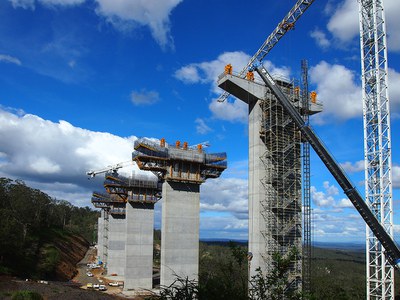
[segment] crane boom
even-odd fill
[[[294,6],[277,26],[274,31],[270,34],[256,53],[249,61],[245,68],[239,73],[239,77],[245,78],[244,77],[247,71],[255,62],[262,61],[269,52],[288,31],[294,28],[294,25],[296,22],[315,0],[298,0]],[[229,94],[228,92],[224,92],[218,99],[218,102],[223,102],[228,98]]]
[[[271,76],[267,71],[262,64],[252,66],[255,69],[267,86],[276,97],[282,106],[291,117],[298,127],[301,132],[336,180],[359,213],[371,230],[381,243],[385,249],[388,255],[390,263],[400,269],[400,251],[394,241],[374,215],[358,191],[353,185],[343,170],[336,161],[309,125],[305,123],[303,119],[297,110],[293,106],[285,95],[275,83]]]
[[[92,178],[99,174],[108,172],[109,171],[116,171],[121,168],[131,165],[135,164],[134,163],[133,161],[124,161],[126,162],[121,162],[114,165],[110,165],[104,168],[97,170],[91,170],[86,172],[86,175],[90,176]]]

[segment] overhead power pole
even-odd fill
[[[384,8],[382,0],[359,0],[360,43],[361,47],[362,85],[363,109],[364,139],[365,179],[365,197],[367,205],[391,237],[393,237],[392,183],[390,112],[389,107],[387,52]],[[375,300],[380,299],[394,299],[394,271],[386,256],[384,247],[367,226],[366,231],[367,292],[367,299]]]

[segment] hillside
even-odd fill
[[[66,201],[53,199],[39,190],[28,187],[23,181],[0,178],[0,273],[24,278],[58,280],[68,280],[74,276],[76,263],[83,257],[89,245],[88,240],[93,240],[93,234],[99,213],[88,208],[75,207]]]

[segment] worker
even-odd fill
[[[317,93],[314,91],[313,90],[310,94],[311,98],[311,102],[313,103],[316,103]]]
[[[231,64],[227,64],[225,67],[225,74],[232,74],[232,69],[233,69]]]
[[[254,81],[254,73],[252,71],[248,71],[246,75],[247,80],[252,81]]]

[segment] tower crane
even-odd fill
[[[105,173],[110,171],[115,172],[117,172],[118,169],[134,164],[135,163],[131,160],[132,161],[126,161],[122,162],[112,165],[110,165],[104,168],[97,170],[91,170],[86,172],[86,175],[90,176],[90,178],[92,178],[99,174]]]
[[[362,87],[363,109],[364,139],[365,185],[366,204],[391,237],[393,237],[393,226],[391,156],[391,141],[390,118],[388,87],[388,76],[387,53],[385,19],[383,0],[358,0],[359,6],[360,39],[361,55]],[[367,299],[394,299],[394,271],[387,259],[387,254],[381,244],[379,238],[367,226],[366,231],[367,292]]]

